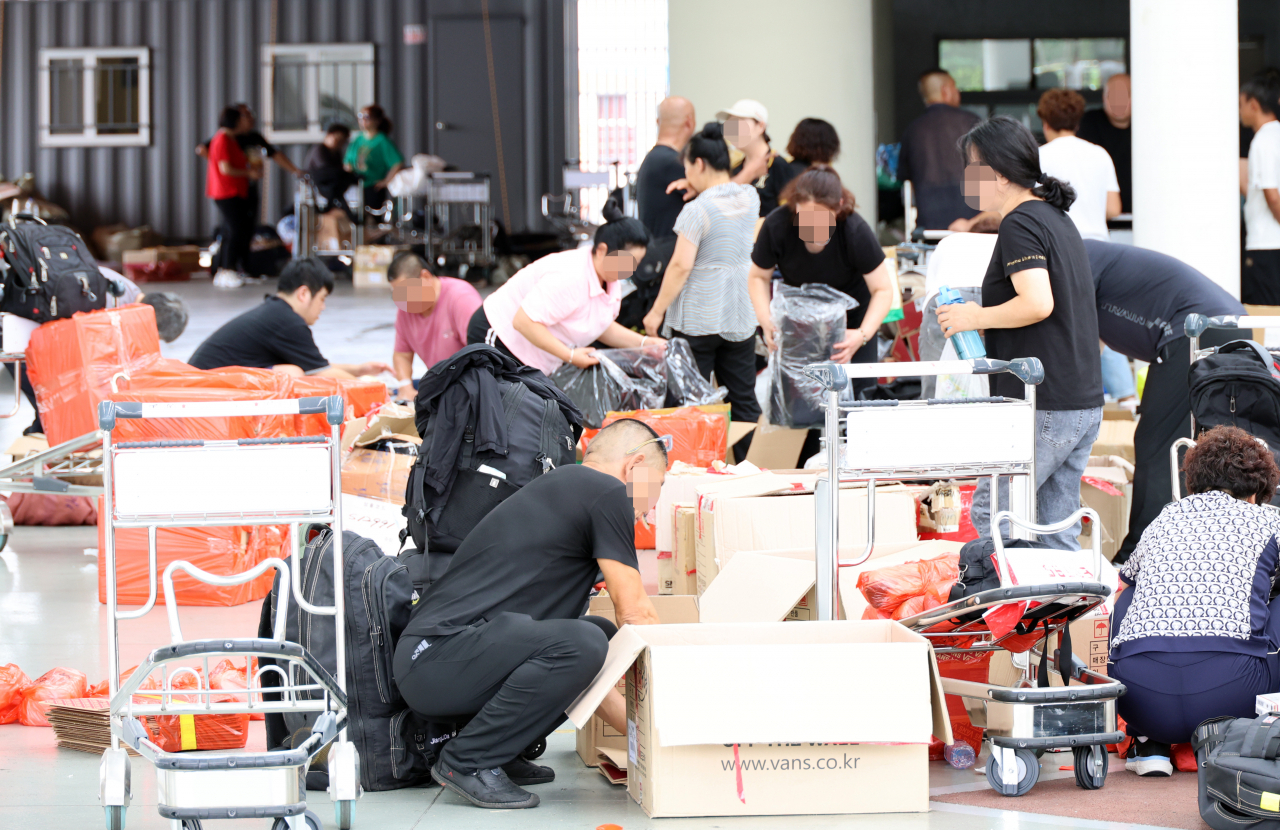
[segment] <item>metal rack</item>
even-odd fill
[[[344,408],[342,397],[215,403],[102,403],[98,409],[103,447],[106,594],[111,745],[103,754],[99,792],[108,830],[123,830],[131,796],[130,762],[122,741],[156,766],[160,814],[177,830],[198,830],[205,819],[270,818],[274,830],[319,829],[319,820],[306,810],[305,773],[310,760],[330,744],[328,767],[336,823],[344,830],[351,827],[355,802],[360,796],[358,755],[346,736],[344,596],[341,579],[334,583],[334,606],[317,607],[304,600],[299,579],[299,526],[306,521],[332,524],[334,573],[342,573],[340,430]],[[157,595],[157,528],[268,525],[289,524],[287,561],[273,557],[242,573],[219,577],[182,560],[167,565],[162,580],[172,644],[155,650],[122,684],[119,661],[118,621],[141,618],[153,608]],[[182,634],[172,579],[177,570],[209,585],[237,585],[256,579],[272,567],[280,574],[273,638],[225,638],[187,641]],[[310,736],[294,749],[263,752],[167,752],[152,741],[138,718],[303,712],[317,715]],[[324,413],[331,428],[328,436],[207,441],[185,440],[112,443],[117,419],[233,417]],[[115,530],[144,527],[148,533],[149,596],[142,607],[122,612],[117,603]],[[290,590],[301,608],[312,614],[334,617],[337,677],[301,646],[284,640]],[[274,660],[251,674],[245,691],[214,690],[203,685],[211,661],[233,656]],[[174,690],[174,679],[194,674],[198,688]],[[156,677],[158,690],[134,697],[148,677]],[[269,671],[280,675],[280,686],[266,686],[262,680]],[[176,663],[199,659],[204,673]],[[265,700],[263,693],[279,694],[279,700]]]
[[[425,205],[426,230],[425,235],[427,261],[441,265],[451,264],[472,267],[487,267],[495,263],[492,233],[492,214],[490,198],[490,176],[486,173],[453,172],[427,174]],[[396,215],[404,216],[403,210]]]

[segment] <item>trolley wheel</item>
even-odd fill
[[[310,810],[306,810],[303,816],[307,830],[323,830],[322,822],[316,814]],[[289,826],[288,819],[282,817],[276,818],[272,826],[272,830],[289,830]]]
[[[104,806],[105,818],[105,822],[107,830],[125,830],[126,822],[126,808],[123,806]],[[0,549],[2,549],[2,543],[0,543]]]
[[[1076,785],[1088,791],[1099,789],[1104,785],[1108,772],[1109,764],[1109,756],[1103,745],[1077,747],[1073,749]]]
[[[7,545],[9,534],[0,534],[0,553],[4,550]]]
[[[1002,773],[994,751],[989,758],[986,767],[988,782],[995,791],[1007,797],[1019,797],[1026,794],[1037,783],[1040,771],[1039,761],[1031,750],[1023,749],[1015,749],[1015,760],[1018,776],[1017,784],[1010,788],[1003,784]]]
[[[531,745],[521,753],[522,757],[528,760],[533,760],[542,756],[546,750],[547,744],[545,738],[543,738]]]
[[[339,800],[334,803],[335,822],[341,830],[350,830],[352,825],[355,808],[355,804],[354,800]]]

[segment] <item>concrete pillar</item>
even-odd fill
[[[873,227],[876,219],[875,132],[873,81],[873,27],[872,0],[811,0],[790,6],[771,0],[739,0],[729,5],[720,0],[674,0],[669,7],[670,94],[688,98],[694,104],[699,125],[714,119],[715,113],[746,97],[760,101],[770,112],[768,131],[775,149],[783,152],[795,124],[804,117],[824,118],[837,129],[843,149],[834,167],[857,200],[857,210]]]
[[[1132,80],[1132,125],[1134,244],[1157,250],[1187,262],[1238,297],[1240,278],[1240,206],[1238,184],[1238,0],[1131,0],[1130,65]]]

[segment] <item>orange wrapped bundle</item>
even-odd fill
[[[157,602],[163,604],[164,598],[160,577],[169,563],[176,560],[186,560],[205,571],[219,575],[230,575],[245,571],[267,558],[281,555],[288,532],[287,526],[160,528],[157,533]],[[115,533],[117,597],[120,605],[142,605],[148,597],[149,571],[147,536],[145,528],[118,529]],[[237,586],[215,586],[200,582],[179,571],[174,574],[175,594],[179,605],[196,606],[225,606],[238,605],[263,598],[270,590],[276,572],[269,570],[257,579]],[[99,521],[98,596],[100,603],[106,603],[106,568],[104,523]]]
[[[114,442],[187,439],[228,440],[247,438],[291,436],[296,435],[294,416],[287,415],[244,417],[125,419],[118,419],[113,434]],[[272,400],[283,396],[277,392],[262,389],[183,384],[177,376],[140,376],[127,383],[130,388],[108,394],[107,398],[114,401],[132,401],[148,403],[183,403]],[[191,376],[185,380],[215,380]]]
[[[86,676],[77,670],[62,668],[54,668],[23,688],[19,694],[17,718],[22,725],[47,727],[52,725],[47,718],[47,706],[44,701],[68,698],[83,698],[88,688]]]
[[[948,602],[950,591],[959,578],[959,553],[951,553],[920,562],[920,571],[925,594],[934,601],[929,607],[937,607]]]
[[[159,342],[153,307],[134,303],[118,308],[77,314],[69,319],[52,321],[41,326],[32,334],[26,353],[28,372],[34,388],[41,417],[50,445],[62,443],[97,429],[97,405],[109,395],[111,377],[122,372],[132,374],[144,371],[160,360]]]
[[[920,569],[920,562],[909,562],[904,564],[886,567],[871,571],[865,571],[860,574],[856,583],[858,588],[871,606],[891,614],[900,605],[907,600],[924,593],[924,585]]]
[[[672,409],[650,410],[640,410],[632,412],[609,412],[602,424],[607,426],[615,421],[626,418],[638,420],[650,426],[660,435],[671,435],[673,439],[673,448],[668,454],[669,465],[679,461],[701,468],[707,467],[716,461],[723,461],[727,453],[727,420],[723,415],[706,412],[696,407],[681,407]],[[583,433],[584,449],[596,432]]]
[[[244,748],[247,742],[249,714],[180,715],[150,716],[138,719],[151,740],[166,752],[235,749]]]
[[[22,692],[30,683],[29,677],[15,664],[6,664],[0,667],[0,724],[12,723],[18,720],[18,710]]]
[[[380,381],[307,376],[290,378],[290,388],[288,394],[290,398],[319,397],[342,394],[345,404],[344,422],[367,415],[375,407],[388,401],[388,392],[385,384]],[[296,416],[297,422],[295,427],[297,435],[329,435],[330,427],[324,414]]]

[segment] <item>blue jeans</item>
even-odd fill
[[[1064,520],[1080,507],[1080,480],[1100,428],[1102,409],[1098,407],[1084,410],[1040,410],[1036,412],[1035,475],[1037,518],[1038,524],[1051,524]],[[973,499],[971,517],[975,529],[982,538],[990,537],[990,478],[981,478]],[[1041,536],[1041,541],[1050,547],[1065,550],[1077,550],[1081,522],[1077,521],[1074,526],[1058,534]],[[999,508],[1007,511],[1009,502],[1007,478],[1000,478]]]
[[[1105,392],[1117,400],[1136,395],[1136,382],[1128,358],[1108,347],[1104,347],[1101,353],[1101,364],[1102,378]]]

